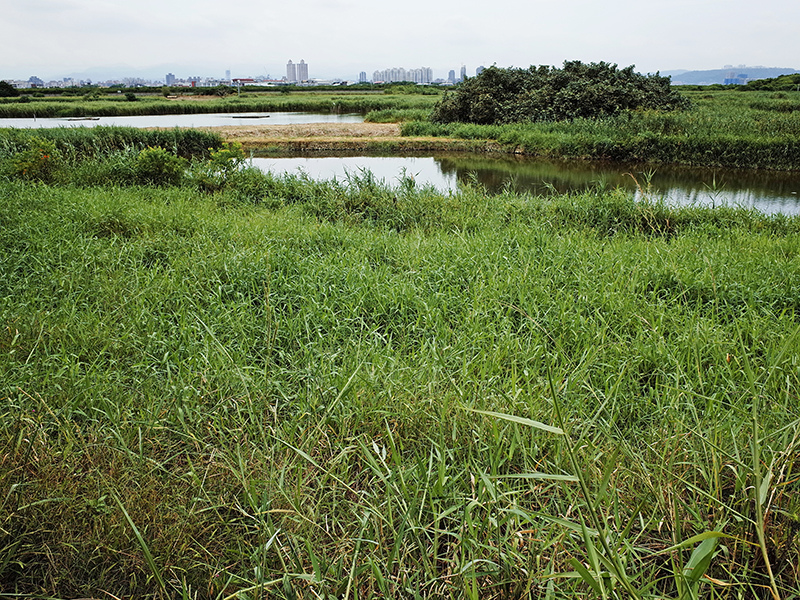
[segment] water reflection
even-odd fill
[[[164,115],[117,116],[82,118],[0,118],[0,127],[27,128],[85,127],[106,126],[123,126],[139,128],[154,127],[211,127],[237,125],[266,124],[354,123],[363,122],[363,115],[355,114],[322,114],[298,112],[262,112],[258,113],[223,113]]]
[[[349,175],[365,168],[390,185],[395,186],[403,175],[413,176],[418,185],[431,185],[444,192],[456,189],[460,183],[473,182],[485,187],[490,193],[498,193],[505,189],[542,195],[580,191],[598,187],[628,189],[639,198],[645,195],[652,199],[662,198],[672,205],[735,206],[753,207],[765,213],[800,214],[800,172],[712,169],[665,166],[655,168],[628,164],[575,161],[550,161],[502,155],[498,156],[451,154],[430,156],[359,156],[268,158],[254,158],[254,164],[260,168],[277,173],[302,171],[312,178],[346,180]]]

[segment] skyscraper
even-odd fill
[[[296,73],[298,81],[309,81],[308,70],[308,66],[302,58],[297,66],[297,70]]]
[[[296,66],[290,59],[287,64],[286,71],[286,78],[289,83],[297,82],[297,71]]]
[[[467,79],[466,70],[466,66],[462,65],[461,67],[459,81],[463,81]]]

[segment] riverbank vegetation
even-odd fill
[[[662,163],[743,168],[800,169],[800,111],[792,109],[796,103],[800,106],[800,93],[730,92],[711,92],[685,93],[691,104],[691,109],[675,111],[625,111],[615,116],[597,119],[579,118],[570,120],[496,125],[481,125],[466,123],[437,124],[426,119],[403,124],[403,135],[495,140],[512,151],[553,158],[603,159],[657,164]]]
[[[383,91],[389,93],[326,93],[301,91],[288,93],[246,93],[221,97],[195,97],[167,98],[157,95],[138,96],[136,102],[130,102],[124,94],[113,97],[102,96],[76,97],[67,96],[56,98],[49,97],[35,98],[25,96],[25,101],[15,98],[0,100],[0,118],[76,118],[92,116],[137,116],[142,115],[265,112],[275,111],[290,112],[294,111],[338,114],[349,113],[366,113],[373,110],[431,108],[439,96],[409,93],[402,85],[394,94],[391,89]]]
[[[0,192],[0,591],[13,597],[294,598],[796,598],[800,592],[800,518],[798,360],[800,353],[800,220],[733,209],[669,208],[652,196],[639,203],[620,191],[600,190],[548,198],[508,193],[490,197],[477,187],[444,196],[405,177],[391,189],[362,172],[338,182],[318,182],[299,175],[276,177],[248,169],[236,146],[225,146],[187,161],[165,146],[160,162],[149,147],[109,151],[86,160],[114,162],[129,152],[158,174],[159,164],[185,160],[178,179],[61,181],[5,172]],[[1,155],[13,168],[28,146]]]

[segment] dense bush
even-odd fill
[[[579,61],[567,61],[562,68],[542,66],[525,69],[506,69],[490,67],[474,78],[468,79],[455,92],[446,94],[437,104],[430,119],[439,123],[457,122],[484,124],[523,122],[554,121],[611,116],[627,109],[645,109],[672,110],[688,107],[688,101],[670,87],[670,78],[657,75],[642,75],[634,72],[634,65],[620,70],[616,65],[603,62],[585,64]]]
[[[174,185],[179,183],[183,177],[186,166],[185,160],[159,147],[143,149],[137,156],[135,170],[138,181],[145,184],[166,185]]]
[[[6,81],[0,81],[0,97],[14,97],[19,96],[19,92],[16,88]]]
[[[27,147],[12,158],[10,162],[10,170],[11,174],[26,180],[47,182],[51,181],[60,160],[60,155],[54,142],[37,136],[32,136],[27,141]]]
[[[797,91],[800,87],[800,72],[793,74],[785,74],[777,77],[757,80],[747,82],[743,89],[748,91],[752,90],[769,91]]]

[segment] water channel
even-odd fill
[[[672,205],[739,206],[754,208],[768,214],[800,215],[800,172],[710,169],[664,166],[657,167],[581,161],[551,161],[504,155],[439,154],[391,156],[354,156],[340,153],[333,156],[255,157],[253,165],[276,174],[301,172],[312,178],[346,180],[349,175],[366,169],[389,186],[397,186],[403,177],[412,177],[418,186],[430,185],[444,193],[456,190],[458,186],[470,182],[483,186],[491,193],[498,193],[504,189],[537,194],[568,193],[600,186],[627,189],[638,198],[662,199]],[[103,117],[87,119],[53,118],[21,119],[0,119],[0,127],[33,128],[112,126],[147,127],[213,127],[231,125],[264,124],[352,123],[363,122],[363,115],[316,114],[299,112],[261,112],[257,113],[226,113]]]
[[[368,170],[378,179],[393,187],[398,186],[403,177],[413,177],[416,186],[429,185],[445,193],[455,190],[464,183],[475,183],[486,188],[489,193],[498,193],[506,189],[543,195],[580,191],[598,187],[627,189],[637,198],[662,199],[671,205],[738,206],[756,209],[767,214],[800,214],[800,172],[714,169],[662,166],[658,167],[583,161],[552,161],[503,155],[494,156],[449,153],[423,156],[307,156],[287,158],[255,157],[252,165],[275,174],[302,173],[314,179],[335,179],[345,182],[349,176]]]
[[[256,124],[274,125],[320,123],[350,123],[363,122],[363,114],[316,114],[300,112],[251,112],[249,113],[224,113],[122,116],[43,118],[0,118],[0,127],[27,128],[88,127],[103,126],[122,126],[139,128],[158,127],[168,128],[177,127],[211,127]]]

